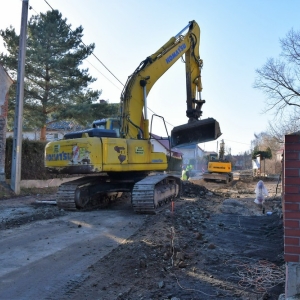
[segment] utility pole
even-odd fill
[[[13,147],[12,158],[11,181],[11,188],[16,194],[20,194],[21,167],[22,141],[22,135],[23,113],[24,85],[25,66],[26,46],[26,41],[27,25],[29,0],[22,0],[22,7],[21,24],[19,44],[18,67],[17,81],[16,102],[15,113],[14,126]]]

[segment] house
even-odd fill
[[[58,121],[60,122],[55,122],[50,124],[47,126],[46,135],[46,140],[50,142],[50,141],[54,141],[62,139],[66,133],[73,131],[77,131],[85,129],[84,128],[71,121]],[[23,139],[36,140],[40,140],[41,129],[37,127],[37,129],[30,131],[23,131],[22,133]],[[6,133],[6,137],[13,137],[14,133],[13,131],[9,131]]]
[[[283,151],[285,150],[281,149],[277,151],[276,154],[276,161],[281,162],[283,158]]]
[[[176,171],[181,171],[182,167],[182,158],[183,154],[179,149],[175,148],[170,149],[170,143],[168,138],[166,137],[161,137],[152,133],[151,134],[151,143],[153,144],[153,148],[155,152],[162,152],[166,154],[166,155],[170,157],[169,166],[169,170]]]
[[[194,171],[195,170],[202,170],[202,169],[206,163],[204,163],[204,158],[206,154],[202,148],[197,144],[193,144],[195,145],[191,145],[180,147],[180,150],[183,154],[183,164],[184,166],[192,163]]]
[[[169,156],[170,153],[170,145],[169,141],[167,137],[161,137],[152,133],[151,134],[151,141],[154,147],[154,151],[157,152],[162,152]],[[183,154],[180,150],[176,148],[172,148],[171,151],[171,155],[176,158],[182,159],[182,154]]]
[[[52,141],[59,140],[63,138],[65,131],[64,133],[54,130],[47,130],[46,136],[46,140],[48,141]],[[40,129],[36,129],[38,130],[30,131],[23,131],[22,134],[23,139],[36,140],[40,140]],[[6,133],[6,137],[13,137],[14,133],[13,131],[9,131]]]
[[[245,160],[244,156],[240,155],[235,155],[237,156],[233,156],[233,170],[244,170],[245,168]]]

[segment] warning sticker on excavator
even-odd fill
[[[138,154],[144,154],[144,148],[142,147],[136,147],[135,149],[135,153]]]

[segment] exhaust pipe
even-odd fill
[[[203,120],[196,120],[189,123],[174,127],[171,133],[171,147],[175,147],[194,144],[202,143],[212,141],[220,137],[222,133],[221,133],[219,124],[214,118],[208,118]]]

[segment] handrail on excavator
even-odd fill
[[[176,36],[175,34],[175,38],[178,38],[185,30],[189,28],[192,23],[193,22],[189,22],[189,24],[182,29]]]

